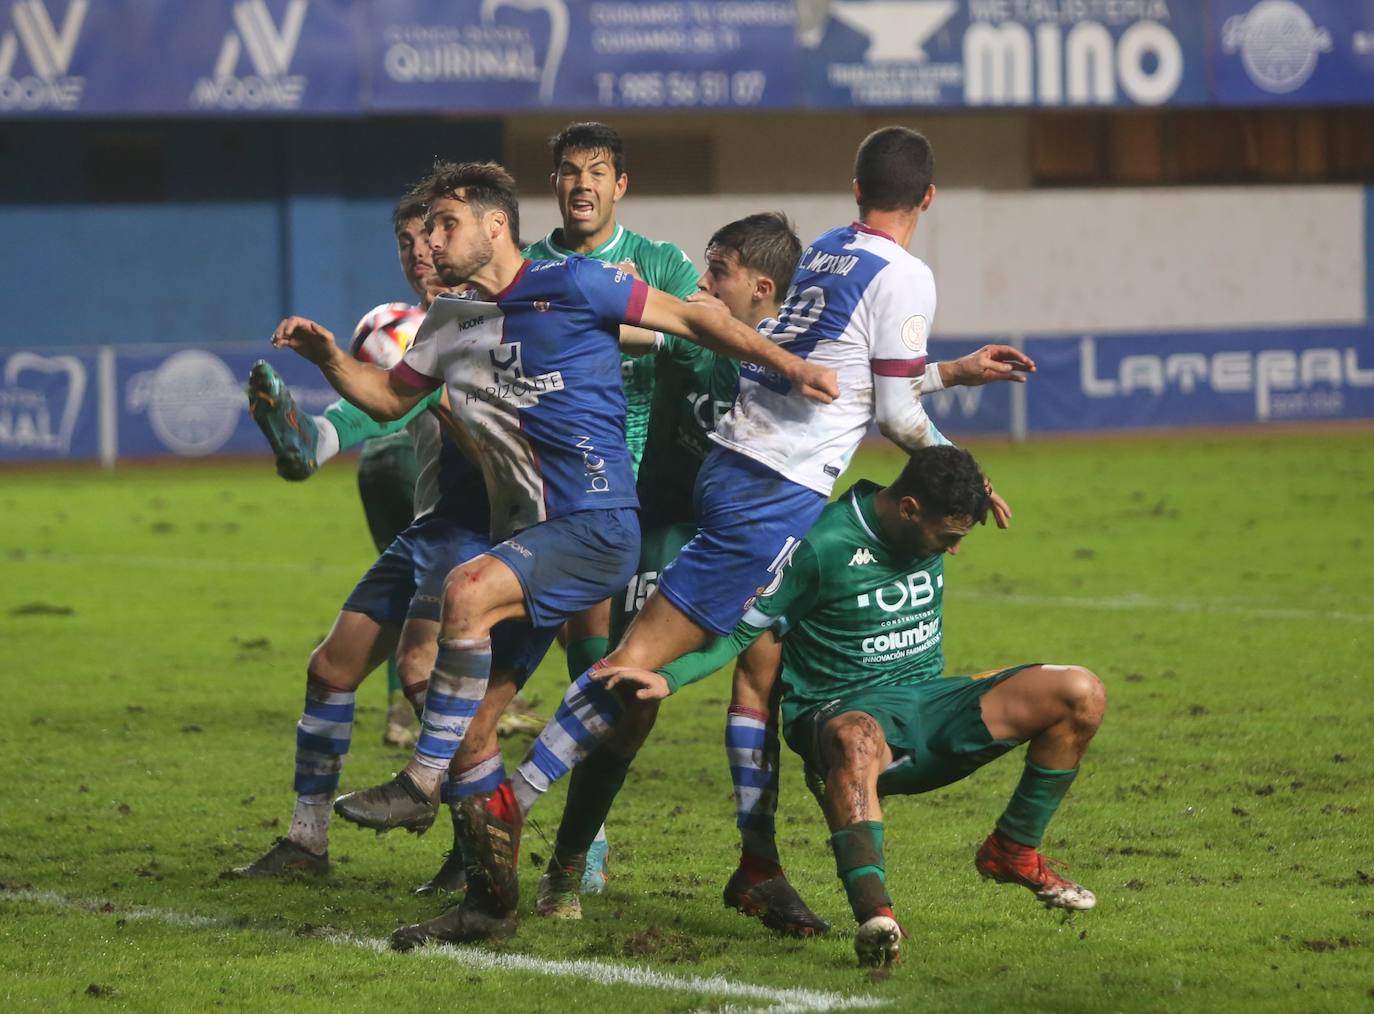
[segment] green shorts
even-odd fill
[[[639,563],[635,574],[627,588],[618,598],[613,598],[610,625],[610,644],[612,648],[618,643],[631,622],[657,584],[659,574],[678,554],[686,543],[694,537],[697,531],[695,521],[648,526],[652,522],[646,518],[642,530]]]
[[[413,443],[408,433],[402,431],[364,441],[361,449],[357,475],[359,489],[370,533],[379,553],[391,544],[414,520],[414,494],[418,470]]]
[[[878,784],[879,795],[919,794],[957,781],[1017,746],[1022,740],[993,740],[981,718],[981,699],[990,689],[1033,663],[1028,663],[972,675],[945,676],[913,684],[867,688],[810,709],[787,725],[783,733],[788,744],[815,771],[823,775],[826,769],[820,754],[821,733],[828,721],[847,712],[864,712],[880,723],[895,762],[881,774]]]

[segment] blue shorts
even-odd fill
[[[756,597],[766,592],[782,571],[798,543],[805,537],[828,501],[824,495],[785,478],[768,467],[727,448],[715,447],[708,455],[699,472],[694,497],[699,531],[659,577],[657,590],[704,629],[722,637],[728,635]]]
[[[410,617],[438,622],[441,616],[444,580],[454,567],[486,551],[491,545],[486,533],[473,532],[444,517],[428,516],[414,522],[391,543],[358,583],[344,604],[344,610],[362,613],[382,624],[400,624]]]
[[[564,620],[624,590],[636,571],[640,539],[638,512],[634,507],[579,511],[542,522],[523,530],[487,551],[512,569],[522,585],[529,621],[535,628],[554,628]]]
[[[343,605],[343,610],[364,614],[382,625],[401,625],[407,618],[437,622],[441,619],[444,581],[454,567],[489,550],[492,544],[487,534],[474,532],[444,517],[430,516],[411,523],[387,548],[359,582]],[[493,671],[512,670],[524,678],[538,666],[551,644],[557,628],[542,630],[521,619],[500,622],[492,631]]]

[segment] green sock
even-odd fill
[[[609,641],[607,637],[593,636],[569,642],[566,649],[568,671],[570,680],[574,681],[608,653]]]
[[[841,828],[831,835],[831,845],[836,857],[837,873],[843,883],[856,920],[863,923],[879,909],[891,909],[892,902],[885,885],[885,863],[883,855],[884,825],[876,821],[863,821]]]
[[[613,803],[624,782],[632,760],[613,753],[603,747],[592,752],[584,761],[573,768],[563,815],[555,840],[555,853],[560,861],[589,849],[608,816]]]
[[[1041,768],[1027,760],[1021,778],[996,826],[1001,833],[1019,843],[1035,849],[1040,845],[1046,828],[1068,791],[1078,772],[1078,768],[1063,770]]]
[[[394,655],[387,660],[387,680],[388,700],[390,701],[393,696],[401,690],[401,683],[399,675],[398,664]]]

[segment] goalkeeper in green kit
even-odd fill
[[[757,639],[772,645],[782,668],[784,739],[825,783],[823,801],[836,863],[858,926],[854,944],[861,963],[884,964],[898,957],[902,935],[886,887],[880,795],[922,793],[955,782],[1024,742],[1029,742],[1023,774],[1011,799],[975,858],[976,869],[987,879],[1026,886],[1047,906],[1081,911],[1095,906],[1094,893],[1058,874],[1036,849],[1067,790],[1105,711],[1105,691],[1094,673],[1075,665],[1023,664],[962,676],[944,676],[942,609],[945,553],[954,553],[973,526],[985,520],[990,504],[985,477],[968,451],[936,445],[915,452],[897,479],[886,488],[861,480],[824,511],[777,582],[750,607],[732,635],[653,672],[612,666],[595,675],[646,700],[662,698],[714,671]]]

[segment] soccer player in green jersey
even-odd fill
[[[655,671],[610,667],[595,675],[611,686],[626,684],[640,700],[658,700],[709,674],[748,644],[769,644],[781,663],[783,731],[788,744],[825,783],[824,806],[839,874],[858,925],[854,946],[862,963],[886,964],[898,955],[902,935],[886,889],[881,795],[922,793],[951,783],[1029,740],[1023,773],[1009,803],[974,859],[983,878],[1026,886],[1047,906],[1083,911],[1096,905],[1094,893],[1058,874],[1036,849],[1072,781],[1105,710],[1105,691],[1094,673],[1075,665],[1023,664],[962,676],[943,676],[943,554],[955,553],[973,526],[985,520],[990,504],[986,481],[969,452],[946,446],[918,449],[891,486],[860,481],[824,511],[775,585],[751,607],[731,636]]]
[[[549,140],[553,166],[549,182],[558,204],[562,225],[523,249],[523,255],[534,260],[563,260],[573,253],[620,265],[650,285],[684,299],[697,291],[697,273],[688,255],[673,243],[652,241],[617,222],[616,211],[629,186],[622,137],[614,128],[599,122],[571,122]],[[658,355],[622,355],[621,364],[627,406],[626,437],[636,475],[644,455],[653,400]],[[568,620],[565,647],[569,677],[574,679],[609,651],[610,602]],[[607,847],[603,828],[598,834],[587,866],[586,889],[595,892],[604,888]]]
[[[684,299],[697,291],[697,273],[688,255],[673,243],[653,241],[619,224],[615,212],[629,185],[622,138],[614,128],[599,122],[578,122],[567,125],[550,139],[553,170],[549,181],[557,202],[563,224],[521,251],[533,260],[564,260],[573,253],[620,265],[653,287]],[[622,374],[627,405],[626,436],[633,468],[638,474],[648,433],[657,356],[621,354]],[[609,603],[569,621],[566,647],[570,677],[575,677],[607,653],[610,609]]]
[[[562,260],[575,254],[632,268],[635,275],[651,286],[685,299],[697,291],[697,273],[688,254],[672,243],[653,241],[622,226],[616,219],[616,207],[629,188],[621,135],[613,128],[600,122],[571,123],[549,140],[554,163],[551,181],[563,224],[523,250],[524,256],[536,260]],[[654,388],[655,357],[622,355],[622,367],[627,406],[626,436],[636,473],[644,452]]]

